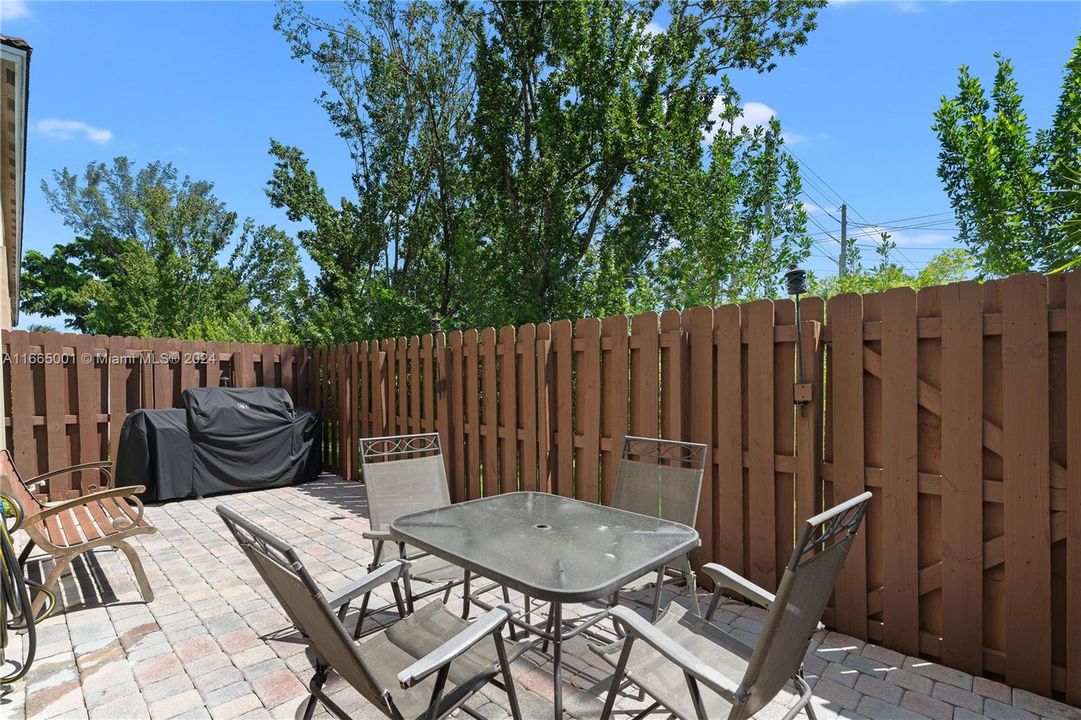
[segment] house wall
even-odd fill
[[[0,270],[0,330],[12,328],[13,315],[11,292],[13,280],[10,276],[10,266],[6,263],[2,263]],[[6,218],[2,208],[4,203],[0,203],[0,258],[7,258],[9,250],[7,246],[6,229]],[[2,380],[3,374],[2,362],[0,365],[0,380]]]

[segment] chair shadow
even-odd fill
[[[313,498],[340,508],[344,511],[361,517],[365,519],[370,519],[369,509],[366,489],[365,485],[359,482],[347,481],[336,475],[325,473],[315,479],[299,485],[294,486],[297,491]]]
[[[54,592],[57,598],[57,605],[52,615],[109,606],[110,607],[145,604],[142,598],[121,601],[99,560],[98,553],[102,551],[112,551],[110,547],[81,554],[73,559],[68,568],[59,579],[58,587]],[[38,583],[42,583],[55,562],[51,556],[38,556],[29,558],[24,568],[27,578]],[[132,590],[138,595],[138,589],[131,577]]]

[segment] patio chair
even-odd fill
[[[462,704],[490,681],[505,689],[514,719],[521,720],[509,663],[529,646],[503,640],[501,630],[516,610],[507,606],[496,607],[470,624],[435,601],[406,616],[397,583],[408,575],[409,561],[393,560],[339,591],[325,596],[292,547],[223,505],[216,509],[297,630],[307,641],[314,656],[315,671],[309,682],[310,695],[303,718],[310,720],[319,701],[334,715],[345,720],[352,717],[322,691],[331,668],[386,716],[396,720],[444,718],[460,707],[471,716],[480,717]],[[358,643],[351,639],[342,623],[352,601],[363,597],[358,626],[362,623],[368,598],[376,588],[391,583],[402,619]]]
[[[625,677],[657,701],[649,710],[660,705],[679,718],[744,720],[768,706],[791,679],[801,695],[783,717],[789,720],[803,710],[814,720],[810,688],[802,675],[802,663],[861,522],[871,495],[868,491],[806,521],[775,596],[719,564],[706,564],[702,570],[717,584],[705,618],[692,617],[674,602],[654,625],[624,606],[611,609],[612,618],[621,625],[626,637],[605,647],[590,647],[616,668],[601,719],[608,720]],[[732,591],[769,611],[755,648],[745,644],[710,622],[724,590]]]
[[[367,493],[370,528],[363,536],[373,542],[374,556],[368,570],[373,570],[382,563],[385,542],[393,542],[389,530],[391,522],[402,515],[450,505],[451,500],[438,433],[422,434],[366,438],[359,441],[362,470]],[[441,586],[414,596],[411,586],[406,583],[406,601],[412,613],[414,600],[443,592],[445,603],[453,586],[463,582],[468,586],[469,574],[459,567],[439,558],[399,543],[399,558],[410,561],[409,579]]]
[[[18,559],[20,566],[24,565],[34,547],[38,546],[56,560],[43,584],[46,589],[55,590],[61,576],[76,556],[101,547],[110,547],[122,551],[129,561],[145,602],[152,602],[154,596],[137,553],[126,540],[132,536],[157,532],[143,517],[144,508],[137,495],[145,490],[143,486],[111,487],[110,462],[106,461],[80,464],[48,472],[26,480],[20,475],[8,450],[0,451],[0,491],[16,498],[24,509],[25,519],[21,527],[27,534],[28,540]],[[30,489],[49,478],[88,470],[98,470],[106,476],[106,486],[91,486],[91,491],[77,498],[61,502],[42,502]],[[32,614],[37,615],[48,595],[39,591],[32,602]]]
[[[618,470],[612,505],[617,508],[681,523],[692,527],[696,524],[707,449],[706,445],[688,442],[627,436],[624,442],[623,454]],[[674,575],[685,581],[695,614],[700,615],[696,592],[696,579],[689,554],[675,561],[674,566],[666,566],[623,587],[620,592],[634,592],[655,584],[650,618],[655,621],[659,613],[663,586],[669,576]],[[612,599],[613,606],[619,603],[618,591]]]

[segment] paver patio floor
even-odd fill
[[[87,561],[77,561],[62,583],[66,609],[39,625],[37,659],[27,678],[2,699],[0,718],[129,718],[299,718],[311,665],[304,647],[214,511],[218,503],[231,507],[298,547],[315,579],[332,589],[363,575],[371,554],[371,544],[361,538],[368,525],[364,486],[327,476],[303,486],[150,506],[145,514],[160,532],[134,539],[157,597],[144,605],[124,558],[111,550],[96,553]],[[1035,720],[1039,718],[1081,720],[1081,710],[837,634],[823,632],[817,635],[805,662],[808,678],[814,686],[814,704],[819,720],[842,718],[965,720]],[[568,718],[598,718],[611,674],[578,637],[567,645],[563,700]],[[532,650],[516,661],[513,670],[525,718],[551,718],[550,660]],[[715,618],[752,645],[766,615],[760,609],[728,601]],[[336,677],[327,686],[336,701],[358,719],[384,717]],[[506,699],[493,687],[477,695],[469,705],[488,718],[507,718]],[[616,717],[627,719],[647,705],[628,694],[618,700]],[[39,575],[49,570],[40,554],[30,567]],[[780,718],[783,707],[760,713],[762,718]],[[8,654],[19,655],[18,639]],[[650,717],[667,717],[659,710]]]

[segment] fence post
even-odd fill
[[[460,502],[466,500],[464,477],[461,471],[461,448],[455,439],[461,435],[452,429],[455,419],[450,410],[450,402],[454,393],[461,390],[456,388],[455,364],[451,348],[447,347],[446,338],[443,332],[436,332],[434,338],[433,355],[435,362],[432,368],[434,375],[431,386],[434,397],[435,426],[439,434],[441,446],[446,457],[455,501]]]
[[[823,509],[821,478],[822,419],[824,390],[823,383],[823,344],[821,340],[823,313],[823,302],[818,298],[800,299],[802,320],[800,334],[802,367],[801,378],[811,386],[811,401],[800,406],[797,417],[797,462],[796,517],[800,525]]]

